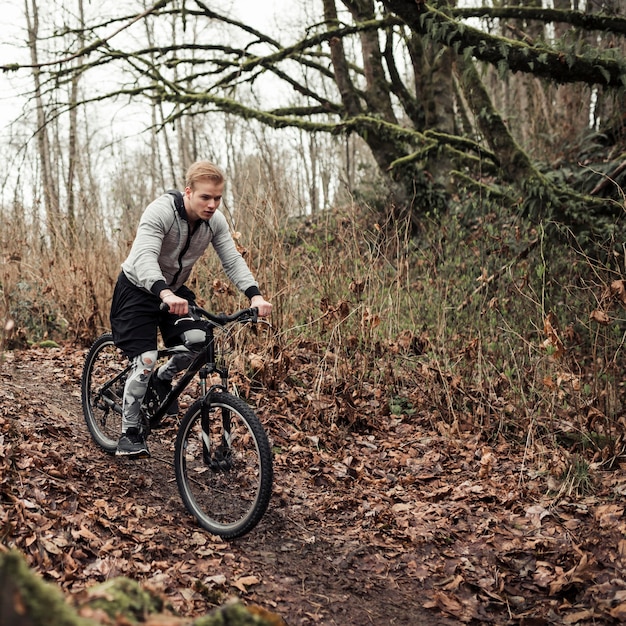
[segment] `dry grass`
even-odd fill
[[[622,298],[611,285],[619,277],[618,267],[592,261],[568,243],[557,244],[529,226],[493,215],[463,222],[456,214],[428,224],[418,236],[410,236],[405,224],[380,224],[371,210],[353,205],[305,219],[287,218],[292,209],[266,202],[243,207],[231,220],[239,244],[262,287],[275,305],[271,332],[263,331],[240,365],[259,385],[288,385],[298,383],[298,365],[308,359],[316,374],[306,382],[312,394],[331,394],[344,403],[371,393],[381,405],[381,416],[396,411],[419,411],[452,437],[471,432],[489,441],[515,440],[526,449],[527,466],[555,476],[569,493],[594,484],[586,470],[615,463],[622,456],[624,435],[623,340]],[[18,222],[4,221],[0,233],[4,251],[0,271],[3,326],[15,326],[1,337],[5,348],[49,339],[73,341],[85,345],[108,326],[108,310],[114,284],[128,241],[111,242],[96,228],[91,235],[43,244]],[[190,286],[205,298],[207,309],[232,310],[246,304],[227,281],[214,255],[210,253],[194,272]],[[567,449],[569,459],[556,468],[551,460],[555,449]]]

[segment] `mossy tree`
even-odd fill
[[[553,85],[589,86],[586,97],[616,129],[622,142],[626,63],[623,56],[626,20],[608,0],[595,13],[558,9],[544,9],[533,2],[518,6],[457,8],[447,0],[322,0],[319,19],[310,18],[291,45],[217,11],[206,2],[162,0],[133,14],[56,30],[63,45],[50,61],[36,63],[37,76],[46,78],[48,88],[67,80],[78,70],[83,75],[109,65],[128,79],[109,90],[101,87],[84,100],[141,96],[161,107],[160,125],[204,119],[218,111],[277,128],[294,127],[310,133],[356,134],[367,144],[384,180],[388,182],[393,207],[399,216],[407,212],[418,222],[423,211],[447,206],[449,190],[461,184],[479,185],[486,193],[497,188],[484,185],[486,173],[512,205],[543,216],[554,215],[569,223],[595,221],[600,214],[613,219],[623,208],[620,202],[608,203],[578,184],[546,176],[540,159],[532,156],[534,145],[515,131],[493,90],[494,78],[507,83],[524,74]],[[241,98],[246,88],[253,91],[268,74],[294,94],[280,103]],[[112,26],[133,36],[142,21],[151,38],[131,36],[120,39],[106,35]],[[70,32],[75,32],[75,47],[68,54],[67,39]],[[195,158],[192,142],[185,143],[185,158]],[[555,127],[555,143],[565,139]],[[609,34],[611,48],[602,43]]]

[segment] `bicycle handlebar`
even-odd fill
[[[258,307],[252,307],[243,309],[229,315],[225,313],[214,314],[196,305],[189,304],[189,312],[195,313],[217,325],[223,326],[231,322],[239,321],[257,323],[258,321]],[[164,312],[169,312],[169,305],[164,302],[160,306],[160,310]]]

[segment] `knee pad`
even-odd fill
[[[190,351],[194,352],[200,350],[204,345],[206,341],[206,333],[204,330],[197,328],[192,328],[183,332],[181,336],[184,344]]]
[[[140,411],[140,407],[147,389],[149,379],[155,366],[158,355],[157,350],[151,350],[140,354],[135,357],[132,362],[132,368],[128,375],[125,385],[124,392],[124,415],[126,420],[130,416],[134,417],[130,421],[135,422],[139,415]]]
[[[140,354],[136,356],[133,363],[135,371],[142,370],[144,375],[149,375],[153,370],[156,364],[158,356],[158,350],[150,350]]]

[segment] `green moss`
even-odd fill
[[[0,624],[20,624],[24,626],[96,626],[96,622],[78,616],[75,610],[67,604],[60,590],[42,580],[30,570],[20,552],[12,551],[0,555]],[[86,590],[87,598],[84,604],[92,609],[100,609],[117,623],[121,617],[125,623],[143,623],[149,615],[163,612],[163,599],[145,590],[135,581],[120,576]],[[221,607],[209,615],[195,619],[192,626],[286,626],[284,620],[276,614],[254,605],[247,607],[238,601]]]
[[[43,581],[29,569],[20,553],[12,551],[5,554],[0,554],[0,621],[4,624],[12,624],[19,623],[31,626],[94,626],[92,621],[78,617],[71,607],[67,605],[60,591],[55,587]]]
[[[44,348],[59,348],[59,344],[57,342],[50,340],[45,340],[38,343],[39,347]]]
[[[148,614],[161,612],[163,608],[162,599],[141,588],[137,582],[123,577],[119,577],[95,586],[88,590],[88,603],[91,608],[104,610],[112,618],[122,615],[133,622],[142,621]]]
[[[236,602],[222,607],[210,615],[199,618],[193,622],[193,626],[286,626],[284,620],[275,614],[255,606],[247,607],[238,602]]]

